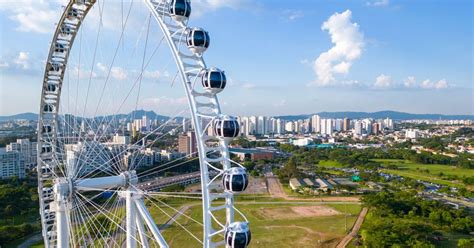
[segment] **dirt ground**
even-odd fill
[[[265,179],[261,178],[257,178],[250,176],[249,179],[249,184],[245,192],[243,193],[248,194],[267,194],[268,192],[266,184]]]
[[[341,214],[341,213],[332,208],[326,206],[320,205],[322,206],[297,206],[286,208],[263,208],[259,211],[261,215],[269,219],[290,219],[299,218],[312,217],[331,216]]]
[[[268,176],[266,177],[268,188],[268,190],[272,197],[281,198],[286,198],[287,196],[282,187],[277,177],[273,176]]]

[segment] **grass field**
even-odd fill
[[[345,206],[341,204],[332,204],[322,205],[316,204],[305,207],[310,207],[329,209],[338,213],[330,216],[302,216],[294,213],[295,208],[301,208],[301,205],[295,204],[262,204],[258,203],[246,204],[245,203],[236,205],[246,216],[251,223],[252,237],[252,242],[250,247],[261,247],[265,248],[276,247],[307,247],[324,246],[329,245],[334,246],[345,234],[346,221],[344,216],[344,212],[348,213],[347,220],[347,228],[350,229],[355,221],[361,208],[360,204],[352,204],[350,203]],[[200,244],[189,235],[187,235],[179,225],[175,224],[162,232],[171,247],[196,247]],[[178,222],[194,233],[200,238],[202,227],[185,216],[178,217]],[[185,213],[189,216],[200,221],[202,216],[201,205],[192,207]]]
[[[456,186],[454,187],[465,186],[461,181],[454,181],[442,179],[440,175],[441,171],[444,175],[450,175],[457,176],[461,178],[466,177],[470,177],[474,176],[474,170],[470,169],[458,168],[454,166],[433,164],[424,164],[414,163],[410,161],[389,159],[374,159],[374,161],[387,165],[391,164],[396,165],[399,169],[395,170],[389,169],[385,169],[383,170],[389,173],[411,178],[435,183],[450,186]],[[427,169],[429,173],[426,172]]]
[[[336,161],[330,160],[321,160],[318,165],[319,167],[330,168],[341,168],[346,167],[340,163]]]
[[[361,209],[361,205],[357,203],[338,204],[334,203],[323,204],[318,202],[308,202],[304,204],[297,202],[292,203],[276,201],[272,203],[255,201],[239,201],[236,206],[246,217],[251,222],[252,240],[250,247],[272,248],[277,247],[334,247],[339,241],[351,228]],[[162,233],[170,247],[177,247],[184,248],[198,247],[202,245],[182,228],[185,227],[199,239],[202,239],[202,226],[198,223],[202,222],[202,211],[200,203],[196,201],[189,201],[171,200],[167,202],[168,206],[162,204],[152,205],[148,208],[157,225],[161,226],[177,212],[171,208],[180,209],[186,205],[190,206],[185,213],[177,218],[177,222],[163,229]],[[224,212],[217,212],[216,217],[223,217]],[[38,248],[44,245],[39,244],[32,247]],[[236,221],[241,219],[236,212]]]

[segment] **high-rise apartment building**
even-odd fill
[[[355,120],[354,127],[354,134],[357,136],[361,136],[363,133],[363,125],[362,121],[357,120],[356,122]]]
[[[343,131],[349,131],[350,129],[350,119],[348,118],[344,118],[343,123]]]
[[[31,143],[29,139],[17,139],[17,141],[11,143],[6,146],[6,150],[7,152],[14,151],[19,152],[22,157],[24,161],[24,165],[27,169],[31,169],[37,166],[37,142],[32,142]]]
[[[195,135],[195,132],[188,132],[185,134],[183,134],[179,136],[178,141],[178,150],[180,153],[184,153],[187,155],[194,154],[194,156],[196,156],[197,150],[197,143]]]
[[[14,177],[23,178],[25,177],[25,163],[23,157],[19,152],[15,151],[10,151],[0,150],[0,177],[1,179],[5,179]]]
[[[256,134],[261,135],[265,135],[266,133],[267,124],[266,121],[266,117],[264,116],[258,116],[257,121],[256,130]]]
[[[311,125],[313,134],[314,133],[320,133],[321,131],[321,119],[319,115],[313,115],[311,119]]]

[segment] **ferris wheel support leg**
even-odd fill
[[[143,220],[140,214],[137,214],[136,217],[136,223],[142,245],[143,248],[147,248],[150,247],[148,241],[147,237],[146,236],[146,229],[145,231]]]
[[[169,247],[159,230],[149,212],[148,212],[143,200],[144,199],[136,199],[135,202],[138,212],[145,221],[150,231],[154,237],[160,247],[161,248],[167,248]]]
[[[129,248],[136,248],[136,243],[137,245],[136,238],[136,207],[134,203],[133,196],[133,191],[129,189],[129,190],[126,191],[126,215],[127,213],[126,220],[126,247]]]
[[[68,248],[69,246],[69,230],[67,220],[66,207],[64,202],[57,202],[56,205],[56,211],[57,231],[56,229],[57,235],[57,242],[58,248]]]
[[[233,210],[234,203],[234,199],[231,195],[231,197],[226,198],[226,202],[227,206],[226,211],[226,218],[227,225],[233,222],[234,222],[234,208]]]

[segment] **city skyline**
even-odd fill
[[[326,111],[362,111],[373,112],[387,109],[412,113],[473,114],[472,61],[472,2],[460,0],[458,6],[443,2],[430,5],[400,1],[356,1],[349,3],[317,2],[297,1],[295,5],[280,1],[259,1],[255,3],[243,0],[229,1],[212,1],[212,8],[206,9],[201,7],[211,1],[192,1],[195,7],[193,25],[207,27],[213,41],[205,57],[212,63],[226,71],[229,79],[228,89],[222,93],[222,107],[225,112],[235,115],[288,115]],[[9,33],[1,38],[0,66],[1,74],[1,102],[0,115],[9,115],[22,112],[37,112],[39,101],[44,62],[53,30],[62,1],[23,1],[16,3],[0,3],[2,33]],[[148,95],[144,95],[143,108],[162,114],[171,114],[172,110],[156,108],[159,106],[187,106],[182,89],[178,86],[170,89],[171,71],[149,71],[145,83],[156,86],[162,91],[150,90]],[[120,82],[133,74],[134,68],[117,67],[112,76],[114,81]],[[114,23],[104,18],[104,30],[117,33]],[[21,92],[22,100],[9,92]],[[111,4],[110,11],[117,11],[118,5]],[[144,21],[131,18],[130,23],[135,24]],[[240,26],[232,25],[238,19]],[[33,36],[37,42],[29,42]],[[98,63],[96,69],[98,74],[100,67]]]

